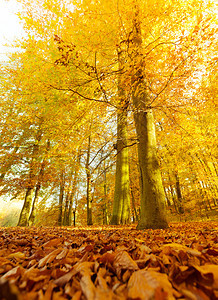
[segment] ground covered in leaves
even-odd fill
[[[66,227],[20,228],[0,228],[0,299],[13,300],[39,300],[86,299],[90,300],[154,299],[218,299],[218,237],[217,232],[218,226],[218,222],[172,223],[167,230],[149,230],[137,231],[134,226],[118,227],[113,226],[80,228]]]

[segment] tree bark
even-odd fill
[[[76,211],[77,201],[76,201],[74,209],[73,208],[73,198],[75,197],[77,184],[78,182],[78,176],[80,167],[81,151],[82,150],[78,149],[77,156],[77,160],[76,165],[74,170],[74,174],[72,187],[72,191],[70,195],[69,204],[69,206],[67,218],[67,225],[70,226],[72,225],[72,211],[74,215],[74,224],[75,222],[75,215]]]
[[[146,82],[144,74],[141,30],[140,25],[139,14],[136,12],[135,18],[133,24],[132,47],[132,61],[133,65],[132,72],[132,94],[134,114],[134,118],[138,142],[138,151],[139,165],[141,176],[141,203],[140,220],[137,227],[138,229],[155,228],[164,228],[169,227],[166,218],[165,198],[160,169],[157,156],[155,128],[153,114],[150,104],[149,97],[146,87]]]
[[[41,184],[43,180],[45,166],[46,164],[46,157],[45,157],[42,162],[40,172],[39,171],[38,181],[36,187],[34,199],[32,205],[32,207],[28,222],[29,227],[30,226],[33,226],[35,222],[35,218],[36,214],[35,210],[36,204],[38,201],[39,196],[39,192],[41,188]],[[47,155],[50,149],[50,142],[48,139],[46,149],[46,155]]]
[[[91,134],[88,139],[87,160],[86,158],[86,167],[87,185],[87,225],[93,225],[92,216],[92,207],[91,190],[91,174],[89,162],[90,161],[91,139]]]
[[[28,226],[28,222],[31,208],[32,202],[33,192],[35,185],[35,179],[37,171],[37,168],[36,161],[39,149],[39,143],[41,139],[42,135],[42,134],[40,127],[37,133],[36,140],[33,146],[32,157],[30,164],[29,179],[28,186],[27,188],[25,197],[23,207],[20,214],[19,220],[17,226]]]
[[[122,81],[121,80],[121,73],[118,76],[118,87],[119,107],[117,113],[117,142],[116,146],[117,150],[116,161],[115,189],[114,195],[113,210],[111,222],[112,225],[125,224],[129,223],[130,219],[130,202],[129,179],[129,164],[128,160],[127,133],[127,115],[128,101],[127,101]],[[122,50],[120,48],[118,52],[119,67],[120,71],[123,69],[125,58]]]
[[[37,202],[39,197],[39,193],[41,186],[42,185],[38,182],[36,186],[35,195],[33,201],[30,215],[28,220],[28,224],[29,226],[33,226],[35,222],[36,213],[35,210],[35,206]]]
[[[63,206],[64,190],[64,173],[63,170],[61,174],[60,187],[59,198],[58,215],[58,226],[62,226],[63,224]]]
[[[108,199],[107,194],[107,178],[106,173],[107,175],[106,171],[105,164],[104,162],[104,200],[102,209],[103,213],[103,225],[108,225],[108,213],[107,204],[108,200],[107,197]]]
[[[32,186],[28,188],[27,188],[25,197],[24,202],[23,208],[22,208],[19,219],[17,227],[18,226],[28,226],[28,223],[29,215],[32,203],[33,189],[35,188]]]
[[[176,182],[175,186],[177,197],[178,210],[179,214],[184,214],[184,209],[182,199],[182,195],[180,186],[180,182],[178,172],[175,168],[174,174]]]

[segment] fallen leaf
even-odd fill
[[[52,262],[61,251],[61,249],[56,249],[50,253],[39,261],[38,266],[40,268],[44,266],[48,263]]]
[[[128,283],[128,297],[131,299],[137,299],[135,298],[144,299],[157,299],[155,295],[159,294],[166,295],[168,296],[163,299],[174,300],[173,291],[171,283],[170,283],[166,274],[162,274],[154,271],[147,270],[139,270],[135,272],[131,275],[131,276]]]
[[[137,264],[130,256],[126,251],[118,251],[115,256],[114,260],[113,265],[117,272],[119,277],[121,270],[126,269],[130,270],[134,270],[134,271],[139,269],[138,265]]]

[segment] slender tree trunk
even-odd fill
[[[69,210],[69,203],[70,193],[68,192],[66,196],[64,208],[63,222],[63,226],[67,226],[68,225],[67,222]]]
[[[45,166],[46,164],[46,156],[45,157],[41,165],[41,168],[39,173],[38,180],[36,187],[34,199],[32,205],[32,207],[28,222],[29,227],[30,226],[33,226],[35,222],[35,215],[36,217],[35,207],[38,201],[39,196],[39,192],[41,188],[41,184],[43,180]],[[50,142],[48,139],[46,149],[46,154],[47,155],[50,149]]]
[[[64,173],[62,170],[61,177],[60,185],[59,200],[59,205],[58,209],[59,207],[58,216],[58,226],[62,226],[63,224],[63,207],[64,191]]]
[[[88,139],[88,145],[87,154],[86,167],[87,185],[87,225],[93,225],[92,218],[92,206],[91,189],[91,175],[89,162],[90,160],[91,140],[91,134]]]
[[[168,186],[168,190],[169,189],[171,196],[172,200],[175,210],[176,213],[178,213],[178,210],[175,196],[174,191],[174,190],[171,184]]]
[[[38,182],[36,186],[34,199],[33,200],[31,212],[29,217],[28,224],[29,226],[33,226],[35,222],[35,218],[36,214],[35,210],[35,206],[38,201],[40,188],[41,188],[41,184]]]
[[[132,61],[133,65],[132,72],[132,95],[134,110],[134,117],[138,142],[138,150],[139,164],[141,176],[141,205],[140,220],[137,227],[138,229],[155,228],[164,228],[168,227],[166,217],[165,198],[160,169],[157,157],[156,140],[155,128],[153,114],[150,105],[149,96],[146,90],[146,80],[144,74],[142,44],[140,22],[138,13],[136,11],[136,14],[133,26],[132,47]]]
[[[29,180],[24,201],[23,207],[20,214],[19,220],[17,226],[28,226],[28,222],[31,208],[32,204],[33,191],[35,186],[35,179],[37,171],[36,161],[39,149],[39,143],[41,139],[42,133],[40,127],[37,133],[35,145],[33,145],[32,157],[30,165]]]
[[[75,228],[76,224],[76,210],[74,208],[73,213],[73,225]]]
[[[74,174],[73,178],[72,191],[70,195],[69,204],[69,206],[67,218],[67,225],[70,226],[72,225],[72,216],[73,202],[73,198],[75,197],[77,185],[78,183],[78,176],[80,167],[81,151],[82,150],[78,149],[77,156],[77,162],[75,166]],[[75,212],[76,211],[76,207],[74,207]],[[77,207],[77,202],[76,205]],[[75,216],[74,217],[75,219]]]
[[[176,183],[175,185],[177,197],[178,210],[179,214],[183,214],[184,213],[184,209],[182,199],[182,195],[180,186],[180,182],[178,174],[178,172],[176,169],[174,173],[175,177]]]
[[[32,199],[34,187],[32,186],[28,188],[27,188],[25,197],[24,202],[23,208],[22,208],[19,219],[17,227],[18,226],[28,226],[28,223],[29,215],[32,203]]]
[[[139,217],[137,211],[135,203],[135,199],[134,194],[132,188],[131,189],[132,203],[134,214],[134,218],[136,221],[137,223],[139,221]]]
[[[107,182],[106,169],[105,169],[104,170],[104,195],[103,210],[103,225],[108,225],[108,217],[107,202],[108,201],[107,198]],[[104,169],[105,167],[105,165],[104,163]]]
[[[168,196],[166,188],[164,186],[164,190],[167,203],[168,207],[172,206],[171,205],[171,203]]]
[[[112,225],[123,224],[129,223],[130,219],[130,202],[129,179],[129,164],[128,160],[127,133],[127,115],[128,101],[127,101],[122,81],[121,80],[121,74],[118,74],[118,87],[119,107],[117,113],[117,140],[116,149],[117,147],[116,166],[115,189],[114,195],[113,210],[111,222]],[[120,71],[123,69],[125,58],[122,50],[120,49],[118,53],[119,67]]]

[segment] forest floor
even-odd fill
[[[75,300],[82,299],[94,300],[151,299],[161,300],[168,299],[218,299],[218,222],[190,222],[188,223],[171,223],[169,228],[165,230],[136,230],[134,226],[97,226],[75,228],[71,227],[32,227],[26,228],[20,227],[0,228],[0,299],[11,300],[54,300],[71,299]]]

